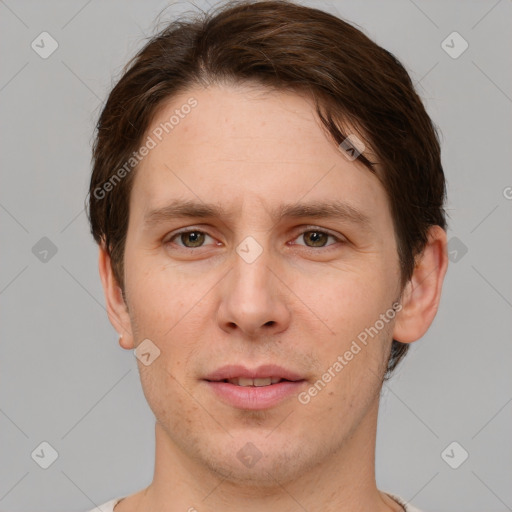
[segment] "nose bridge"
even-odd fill
[[[269,270],[266,265],[270,265],[271,247],[271,230],[268,229],[271,221],[266,213],[267,209],[260,195],[254,192],[250,194],[245,194],[241,207],[239,220],[245,229],[238,234],[242,238],[235,247],[234,264],[234,278],[240,282],[245,282],[253,290],[259,287],[267,286]],[[260,214],[255,216],[250,212],[259,212]]]
[[[284,329],[288,318],[287,308],[278,292],[279,284],[269,268],[274,266],[268,233],[260,232],[260,235],[247,235],[234,249],[232,271],[228,275],[224,286],[219,308],[219,321],[223,329],[237,327],[248,335],[256,334],[259,329],[271,327],[279,330]]]
[[[261,301],[267,299],[271,291],[268,287],[272,287],[270,280],[271,273],[268,268],[271,264],[269,242],[265,238],[265,234],[247,236],[236,246],[233,264],[234,264],[233,281],[236,288],[235,294],[238,295],[240,300],[246,300],[252,297],[255,300]]]

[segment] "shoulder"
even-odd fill
[[[88,512],[113,512],[116,504],[123,499],[123,497],[119,497],[110,500],[92,509],[87,511]]]
[[[405,511],[408,512],[421,512],[421,511],[412,505],[407,502],[402,498],[401,497],[391,493],[385,493],[387,494],[397,502],[404,507]]]

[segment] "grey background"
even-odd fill
[[[1,43],[0,90],[1,169],[0,206],[2,262],[0,269],[0,511],[85,511],[116,496],[131,494],[151,483],[154,458],[154,419],[142,393],[134,353],[120,349],[115,331],[108,322],[97,266],[97,254],[83,210],[90,170],[90,148],[94,125],[108,90],[124,65],[154,29],[156,16],[169,5],[165,2],[99,1],[0,1],[0,39]],[[511,152],[512,71],[510,64],[512,1],[319,1],[304,2],[352,21],[377,42],[395,54],[405,64],[442,135],[443,161],[448,183],[449,238],[452,255],[439,312],[428,334],[414,345],[404,364],[383,390],[377,448],[377,482],[380,489],[395,492],[425,511],[500,512],[512,509],[512,425],[511,324],[512,292],[511,251],[512,197]],[[440,454],[454,440],[470,454],[458,470],[449,467]],[[446,53],[440,43],[455,30],[469,43],[469,48],[455,60]],[[52,55],[44,60],[31,47],[31,42],[45,30],[60,44]],[[45,440],[60,455],[48,469],[42,469],[30,455]],[[166,8],[162,21],[193,6],[186,1]],[[58,251],[41,262],[42,238],[49,238]],[[196,6],[207,7],[206,1],[195,0]],[[457,447],[451,458],[461,457]]]

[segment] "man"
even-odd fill
[[[197,19],[172,23],[140,50],[110,95],[98,122],[89,205],[92,232],[100,247],[99,265],[110,321],[120,334],[120,346],[136,352],[143,391],[155,416],[156,453],[154,479],[147,488],[129,496],[115,498],[98,508],[105,511],[291,512],[300,511],[416,511],[400,497],[377,490],[375,479],[375,443],[380,389],[412,343],[424,335],[436,315],[447,266],[444,177],[437,134],[405,70],[395,58],[349,24],[327,13],[284,1],[238,1]]]

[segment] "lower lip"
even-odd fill
[[[276,405],[284,399],[293,395],[297,395],[306,382],[304,379],[299,381],[282,381],[278,383],[266,386],[240,386],[225,382],[221,382],[205,381],[221,400],[228,404],[241,409],[257,410],[269,408]]]

